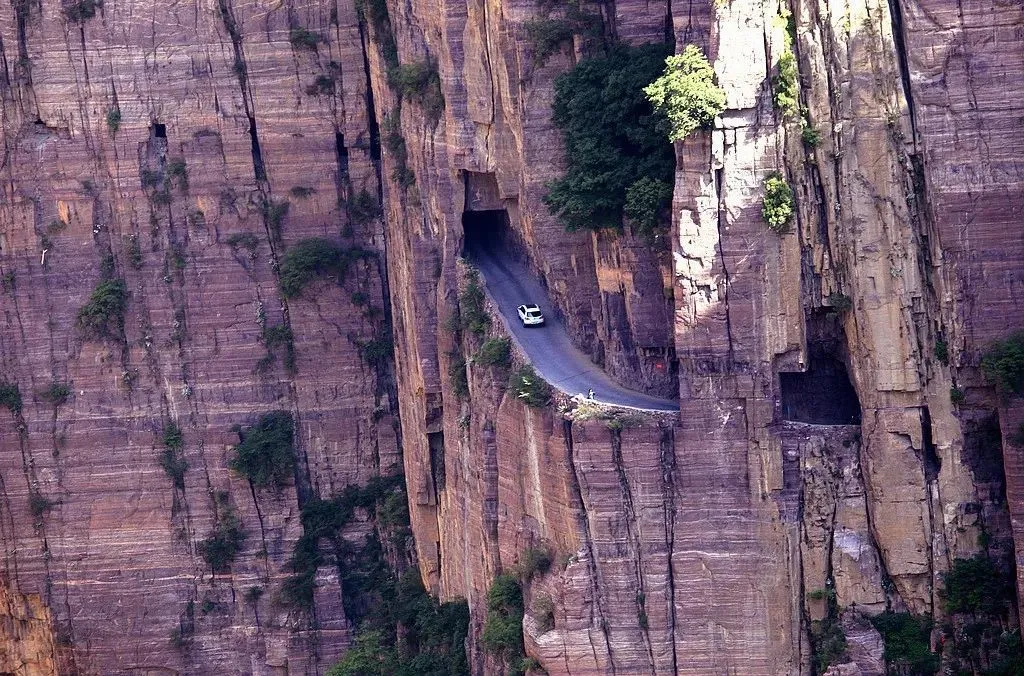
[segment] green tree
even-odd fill
[[[635,47],[618,45],[604,55],[581,60],[573,69],[556,79],[552,118],[562,133],[566,162],[565,175],[549,184],[544,200],[550,211],[562,221],[568,230],[612,228],[621,228],[628,189],[643,177],[672,184],[675,167],[674,153],[659,129],[659,119],[642,90],[662,71],[667,45],[654,44]]]
[[[293,474],[295,463],[294,438],[294,424],[291,414],[285,411],[272,411],[261,416],[255,425],[247,430],[238,432],[242,441],[235,447],[235,454],[230,463],[231,468],[247,477],[256,486],[265,486],[272,483],[276,486],[283,486]]]
[[[653,233],[664,219],[672,196],[672,186],[665,181],[644,176],[629,186],[626,192],[624,211],[625,216],[631,220],[636,232],[648,234]]]
[[[655,109],[667,119],[669,141],[681,141],[698,129],[708,127],[716,116],[722,113],[726,106],[726,95],[716,82],[714,71],[701,49],[695,45],[687,45],[681,54],[668,56],[665,61],[665,72],[643,90]]]
[[[795,210],[794,195],[792,190],[781,173],[773,172],[765,179],[762,215],[764,220],[770,229],[779,234],[786,233]]]

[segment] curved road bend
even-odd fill
[[[606,404],[661,411],[679,411],[679,405],[675,401],[651,396],[628,389],[616,383],[584,353],[573,345],[563,325],[556,317],[547,295],[531,273],[516,261],[502,258],[491,250],[479,246],[466,251],[466,256],[481,272],[488,293],[499,308],[509,328],[539,374],[553,386],[570,395],[585,394],[593,388],[595,401]],[[518,317],[516,307],[529,303],[539,304],[545,318],[545,325],[538,327],[524,327]]]

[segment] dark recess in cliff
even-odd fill
[[[843,425],[860,423],[860,405],[856,392],[850,382],[844,365],[834,357],[814,345],[809,349],[810,357],[809,369],[803,373],[780,373],[782,415],[785,420],[815,424],[830,424]]]

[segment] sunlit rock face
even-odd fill
[[[280,604],[277,594],[300,528],[299,505],[399,465],[405,469],[419,571],[441,598],[466,597],[474,614],[468,646],[474,673],[497,673],[502,664],[481,645],[486,592],[495,574],[520,570],[530,550],[549,550],[552,566],[526,583],[525,651],[551,673],[809,674],[812,622],[832,617],[848,638],[847,660],[838,673],[881,673],[880,637],[862,617],[890,609],[941,614],[940,579],[952,561],[978,551],[980,534],[997,559],[1012,551],[1010,519],[1022,506],[1019,454],[1007,451],[1005,492],[1000,444],[1024,419],[1018,400],[993,397],[976,366],[987,343],[1021,326],[1015,293],[1024,270],[1020,106],[1024,56],[1021,7],[997,0],[951,9],[946,2],[794,0],[789,21],[761,2],[612,3],[602,9],[605,36],[635,44],[672,38],[705,50],[727,95],[727,109],[709,129],[675,145],[676,173],[667,251],[628,232],[568,232],[541,200],[567,160],[550,112],[555,80],[595,47],[577,39],[541,63],[525,26],[548,10],[531,1],[386,2],[399,61],[436,67],[445,104],[434,111],[391,87],[386,42],[350,3],[109,3],[78,24],[47,0],[0,9],[4,162],[0,223],[2,380],[21,391],[21,410],[0,409],[1,538],[5,546],[2,670],[25,673],[323,673],[352,641],[334,568],[322,567],[312,614]],[[679,414],[594,411],[558,396],[547,408],[531,409],[507,393],[508,370],[473,362],[482,340],[504,333],[496,315],[484,336],[458,330],[463,244],[476,236],[494,237],[540,276],[573,341],[620,383],[679,400]],[[299,464],[295,482],[281,490],[255,490],[228,466],[237,426],[275,408],[294,413]],[[321,280],[293,299],[279,292],[279,263],[290,245],[310,236],[366,251],[339,284]],[[84,334],[76,315],[105,277],[125,280],[124,329],[101,341]],[[212,575],[198,548],[229,507],[248,533],[230,572]],[[760,213],[764,178],[781,171],[796,193],[797,218],[781,237],[767,229]],[[784,118],[773,104],[773,75],[786,49],[796,52],[804,120]],[[164,430],[172,420],[182,428],[187,469],[180,486],[160,467]],[[368,358],[368,348],[391,335],[395,357]],[[71,388],[59,406],[41,393],[55,381]],[[290,329],[291,347],[266,338],[277,325]],[[462,358],[468,363],[465,390],[452,381]]]

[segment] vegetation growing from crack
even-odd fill
[[[239,553],[246,536],[236,515],[226,500],[221,500],[220,515],[211,535],[197,545],[197,549],[204,560],[213,572],[227,572]]]
[[[643,90],[656,111],[664,117],[670,142],[681,141],[700,129],[710,127],[714,118],[726,109],[726,93],[718,86],[714,71],[701,49],[695,45],[687,45],[681,54],[666,56],[664,73]]]
[[[272,485],[278,488],[283,486],[294,476],[295,460],[294,435],[294,421],[290,413],[279,410],[262,414],[255,424],[246,429],[236,428],[241,442],[233,448],[234,454],[229,464],[231,468],[251,481],[254,486],[261,487]]]
[[[54,381],[51,384],[37,393],[40,399],[56,407],[63,405],[70,398],[71,392],[70,386],[66,383]]]
[[[484,336],[492,321],[485,308],[485,295],[480,284],[479,273],[471,268],[467,273],[465,286],[459,296],[458,328],[480,337]]]
[[[475,358],[476,363],[488,366],[508,367],[511,363],[511,340],[507,337],[496,337],[489,339],[482,344]]]
[[[323,238],[309,238],[298,242],[287,250],[281,260],[280,267],[280,287],[283,295],[289,299],[298,296],[309,283],[318,277],[329,276],[334,277],[340,285],[343,281],[349,268],[355,261],[373,255],[360,248],[346,249],[331,241]]]
[[[511,574],[501,574],[494,579],[487,595],[487,612],[485,624],[481,639],[486,650],[504,661],[514,673],[522,673],[520,665],[525,656],[522,629],[524,606],[522,591],[519,581]]]
[[[281,600],[290,605],[307,610],[312,608],[318,569],[324,566],[335,566],[341,579],[342,599],[346,616],[358,626],[355,643],[328,673],[334,676],[389,676],[393,674],[469,674],[464,643],[468,631],[469,613],[465,602],[438,603],[427,594],[415,569],[404,572],[392,569],[385,558],[385,548],[399,552],[392,560],[403,560],[409,543],[409,518],[403,476],[397,475],[372,478],[365,486],[349,485],[333,499],[312,498],[302,509],[303,534],[296,544],[288,565],[291,572],[281,591]],[[365,519],[374,521],[373,533],[357,544],[345,536],[346,527]]]
[[[97,10],[103,7],[103,0],[72,0],[69,2],[65,1],[62,7],[62,12],[69,22],[83,25],[86,21],[95,17]]]
[[[933,675],[939,666],[939,657],[930,651],[929,644],[932,622],[930,616],[916,616],[909,613],[887,611],[871,618],[871,623],[881,635],[885,644],[884,657],[890,673],[916,675]]]
[[[1012,334],[1004,340],[994,342],[983,355],[981,365],[982,370],[986,378],[995,385],[998,391],[1005,395],[1019,395],[1024,394],[1024,330]]]
[[[622,228],[623,216],[642,217],[633,227],[643,232],[663,223],[669,204],[675,166],[673,151],[659,128],[659,119],[642,90],[659,76],[669,48],[666,44],[631,46],[617,45],[604,54],[583,60],[556,80],[552,119],[562,133],[566,160],[566,174],[549,184],[544,200],[550,211],[560,219],[568,230]],[[630,212],[626,214],[627,198],[631,188]]]
[[[330,76],[322,74],[317,76],[312,84],[306,87],[305,91],[307,95],[314,96],[328,96],[334,94],[335,90],[335,79]]]
[[[560,51],[564,45],[578,36],[586,40],[594,39],[601,36],[603,26],[600,14],[585,12],[575,5],[565,5],[563,16],[545,16],[533,18],[522,24],[532,51],[533,64],[538,67],[543,66],[551,56]]]
[[[835,594],[826,592],[823,596],[827,601],[827,609],[824,619],[812,621],[810,628],[812,652],[816,674],[823,674],[830,665],[839,663],[845,659],[847,654],[846,638],[840,625],[838,607]]]
[[[188,463],[181,455],[184,445],[184,438],[180,427],[172,421],[164,427],[162,441],[164,448],[160,457],[160,466],[171,479],[174,486],[179,489],[184,490],[184,475],[188,468]]]
[[[347,205],[349,216],[354,222],[359,224],[366,223],[382,215],[382,209],[378,200],[366,190],[364,189],[347,201]]]
[[[762,211],[762,216],[769,229],[778,234],[783,234],[789,231],[790,225],[795,209],[794,195],[792,189],[786,181],[784,176],[778,172],[773,172],[766,177],[763,187],[764,191]]]
[[[22,410],[22,400],[19,386],[15,383],[7,382],[0,382],[0,406],[6,408],[12,413],[18,415]]]
[[[294,335],[288,326],[282,324],[273,326],[263,325],[262,338],[267,350],[267,354],[256,369],[261,372],[272,364],[278,349],[283,347],[284,355],[283,361],[286,369],[289,373],[295,373],[295,360]]]
[[[408,165],[408,151],[406,143],[400,129],[400,109],[396,109],[383,117],[382,127],[384,147],[388,150],[394,162],[395,166],[391,174],[391,178],[401,189],[405,190],[415,185],[415,174]]]
[[[787,46],[779,57],[777,71],[772,80],[775,106],[782,113],[783,117],[793,119],[797,117],[800,111],[798,87],[799,74],[795,55],[791,47]]]
[[[112,108],[107,111],[105,118],[108,129],[112,134],[116,134],[119,131],[122,118],[120,110],[116,108]]]
[[[77,323],[87,338],[95,339],[112,338],[118,339],[123,336],[124,326],[124,316],[128,297],[127,286],[122,278],[103,279],[93,291],[88,302],[77,313]]]
[[[533,366],[529,365],[524,365],[511,374],[508,385],[508,391],[527,406],[534,408],[540,408],[546,406],[550,400],[552,391],[550,385],[538,375]]]
[[[435,64],[429,60],[411,62],[390,67],[387,74],[389,86],[404,100],[413,102],[419,105],[430,124],[435,125],[440,118],[444,108],[444,101],[439,73]]]
[[[320,43],[326,42],[326,39],[320,34],[303,27],[295,27],[289,30],[289,41],[293,48],[298,49],[315,51]]]

